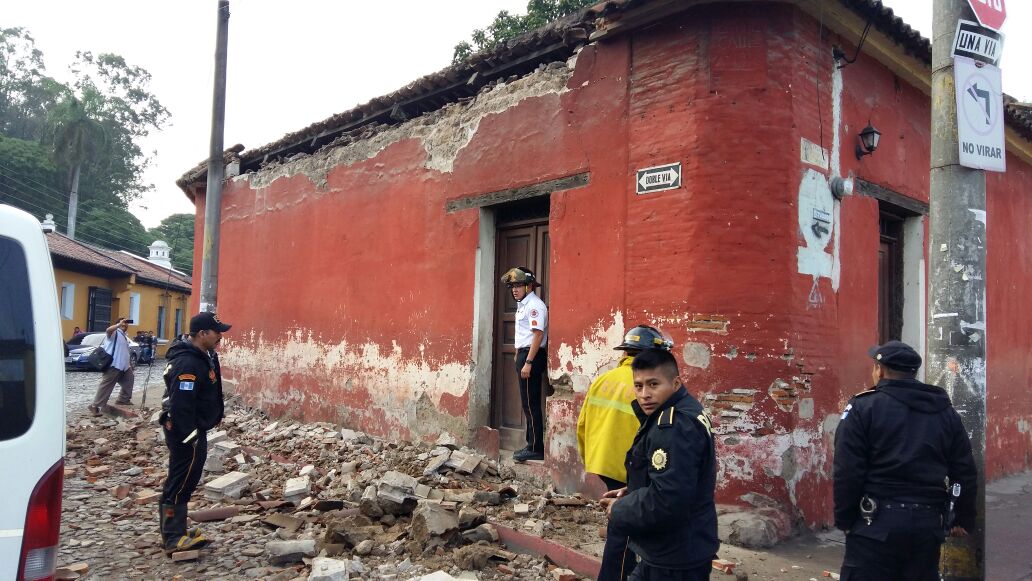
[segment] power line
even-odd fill
[[[49,201],[57,204],[63,209],[67,204],[67,197],[68,193],[59,191],[51,186],[42,183],[30,177],[24,173],[0,163],[0,175],[3,175],[17,182],[23,187],[44,196],[49,196]],[[79,191],[80,196],[87,195],[94,196],[95,194],[87,192]],[[140,219],[136,216],[125,207],[126,212]],[[109,219],[109,223],[113,225],[119,224]],[[40,187],[34,187],[28,183],[34,184]]]
[[[45,202],[55,203],[63,210],[67,202],[63,199],[56,199],[56,195],[37,189],[22,182],[20,178],[13,177],[5,174],[0,169],[0,176],[4,176],[18,183],[16,185],[41,196],[50,196],[43,200]],[[90,221],[100,222],[112,227],[120,227],[124,225],[112,218],[107,218],[93,215]],[[48,210],[44,208],[44,212],[53,213],[53,209]],[[126,209],[126,212],[133,216],[133,214]]]
[[[68,192],[62,192],[54,187],[53,185],[45,184],[30,177],[23,172],[0,163],[0,171],[4,171],[16,174],[21,177],[13,178],[33,183],[45,189],[62,198],[66,196]],[[79,194],[92,196],[97,195],[93,192],[87,192],[79,190]]]
[[[44,196],[48,196],[48,200],[56,203],[63,208],[65,203],[64,194],[52,189],[48,186],[33,179],[20,172],[13,170],[0,162],[0,175],[4,175],[13,180],[22,186],[34,192]],[[123,225],[113,219],[95,216],[91,216],[91,222],[99,222],[109,226],[120,227]],[[175,225],[176,230],[170,248],[170,253],[175,244],[176,239],[181,235],[181,222],[177,222]],[[37,205],[33,206],[45,213],[50,213],[52,212]],[[44,188],[48,190],[43,190],[29,185],[25,182],[30,182]],[[113,243],[108,239],[107,245],[121,246],[119,244]],[[19,176],[11,176],[8,172],[15,172]],[[27,203],[24,199],[19,202]],[[133,214],[126,209],[126,213]]]
[[[85,241],[94,244],[108,250],[116,250],[111,246],[118,247],[123,247],[127,245],[106,237],[94,234],[79,234],[76,240]],[[39,211],[46,212],[46,209],[36,204],[22,200],[18,200],[22,205],[27,206]]]

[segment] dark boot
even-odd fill
[[[173,516],[174,510],[173,505],[167,504],[160,504],[159,509],[159,532],[164,540],[166,528],[166,518]]]
[[[163,509],[162,514],[164,518],[162,525],[162,535],[165,552],[170,555],[175,552],[198,549],[208,544],[207,539],[199,532],[195,535],[188,534],[186,526],[187,518],[187,504],[162,505]]]

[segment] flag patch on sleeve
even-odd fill
[[[194,381],[180,381],[179,386],[179,390],[186,391],[193,391],[195,383]]]

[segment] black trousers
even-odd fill
[[[615,530],[611,525],[607,523],[607,532],[599,575],[596,581],[626,581],[635,568],[637,561],[636,556],[629,547],[629,540],[627,536]],[[609,492],[624,487],[625,483],[602,475],[598,475],[606,486]]]
[[[871,526],[860,520],[846,537],[846,549],[841,574],[841,581],[936,581],[940,580],[939,571],[940,548],[945,536],[942,528],[940,515],[937,511],[921,510],[880,510]]]
[[[172,436],[168,429],[163,429],[167,447],[169,448],[169,472],[163,487],[161,503],[171,505],[186,504],[197,487],[201,477],[207,454],[206,432],[199,430],[196,439],[196,445],[182,443]]]
[[[527,422],[526,438],[528,448],[535,452],[544,452],[542,401],[542,382],[546,367],[546,354],[544,348],[539,348],[535,358],[531,363],[531,370],[529,379],[524,379],[520,376],[520,372],[527,360],[529,349],[524,348],[517,351],[515,366],[517,377],[519,383],[522,409]]]
[[[710,574],[712,570],[712,564],[710,560],[702,564],[690,569],[666,569],[650,566],[644,563],[639,563],[630,577],[630,581],[705,581],[710,579]]]

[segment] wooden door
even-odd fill
[[[495,351],[493,363],[492,402],[492,424],[500,433],[500,442],[503,449],[515,450],[526,446],[526,423],[522,410],[519,386],[515,368],[515,316],[517,305],[508,288],[496,283],[495,316]],[[526,266],[534,272],[543,286],[534,291],[548,304],[550,247],[547,221],[525,221],[498,226],[496,281],[511,267]]]
[[[96,287],[89,287],[87,330],[91,332],[105,331],[111,323],[112,312],[112,292],[108,289]]]
[[[878,275],[878,309],[879,345],[891,340],[901,340],[903,321],[903,291],[902,218],[889,213],[882,212],[880,222],[880,237]]]

